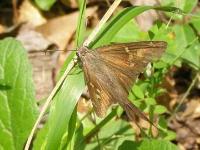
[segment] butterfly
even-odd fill
[[[104,117],[109,107],[113,104],[118,103],[125,111],[127,115],[130,120],[135,120],[135,115],[141,117],[145,120],[149,122],[149,119],[133,104],[128,100],[128,95],[130,90],[138,76],[142,72],[149,62],[150,62],[155,58],[160,58],[167,46],[167,43],[163,41],[143,41],[141,42],[137,42],[114,44],[104,46],[91,50],[86,47],[82,47],[78,50],[77,55],[83,70],[85,77],[85,79],[91,99],[93,107],[95,112],[98,117]]]

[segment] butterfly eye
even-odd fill
[[[78,51],[77,50],[76,54],[79,59],[80,55]]]

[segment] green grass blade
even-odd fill
[[[136,7],[130,7],[125,9],[116,16],[110,21],[105,26],[100,32],[97,36],[95,40],[91,43],[90,43],[89,47],[100,47],[98,46],[109,44],[111,41],[124,25],[126,24],[132,19],[138,15],[146,11],[151,9],[155,9],[157,10],[170,12],[177,13],[181,13],[183,12],[179,9],[174,7],[166,7],[159,6],[161,7],[149,6],[140,6]]]
[[[60,143],[64,135],[68,130],[69,122],[74,109],[79,98],[83,91],[85,86],[83,78],[83,72],[79,73],[75,72],[70,75],[69,75],[64,82],[62,86],[54,99],[54,103],[52,104],[48,122],[49,126],[49,131],[48,129],[47,137],[45,140],[45,145],[46,149],[57,149],[61,146]]]
[[[86,26],[85,21],[86,23],[86,17],[85,13],[86,9],[86,0],[78,0],[78,1],[80,8],[79,18],[78,21],[76,35],[76,46],[79,47],[81,46],[84,40],[84,36],[86,31]]]

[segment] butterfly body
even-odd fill
[[[81,65],[84,71],[85,79],[93,105],[95,111],[98,117],[102,117],[106,115],[106,112],[109,106],[115,103],[120,104],[127,114],[130,119],[133,120],[136,114],[137,115],[148,121],[148,119],[144,116],[142,112],[135,107],[128,99],[128,94],[131,87],[139,74],[143,71],[146,66],[152,59],[156,57],[160,57],[166,47],[166,43],[161,41],[156,41],[152,42],[138,42],[118,44],[110,45],[101,47],[94,50],[90,50],[84,46],[78,50],[77,55],[81,62]]]

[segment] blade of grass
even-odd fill
[[[54,103],[52,104],[51,111],[49,117],[49,130],[47,134],[48,135],[44,142],[45,144],[46,149],[57,149],[59,146],[67,148],[69,144],[69,147],[73,147],[73,136],[75,131],[75,127],[71,128],[72,125],[73,127],[76,123],[76,112],[74,112],[77,102],[83,91],[85,86],[84,82],[83,73],[81,73],[77,66],[76,68],[74,68],[72,72],[70,72],[65,80],[64,84],[62,86],[54,99]],[[76,37],[76,41],[77,47],[81,45],[83,41],[86,29],[85,24],[85,20],[86,0],[79,0],[80,12],[78,20],[78,23]],[[60,143],[61,140],[63,140],[65,144],[62,146]],[[67,138],[64,138],[65,135],[67,135]],[[59,130],[58,128],[59,125]]]
[[[110,17],[114,11],[120,3],[122,0],[115,0],[106,13],[100,21],[98,25],[97,26],[90,35],[87,39],[83,44],[83,46],[84,46],[88,47],[89,45],[93,40],[96,36],[97,34],[100,30]]]
[[[61,147],[61,141],[62,141],[64,137],[63,136],[67,135],[67,144],[69,144],[73,136],[74,132],[68,132],[69,127],[72,126],[69,124],[74,124],[74,121],[71,121],[77,116],[71,117],[75,107],[76,107],[77,102],[83,91],[85,86],[83,78],[83,74],[82,72],[77,74],[76,69],[73,69],[74,71],[70,73],[64,82],[58,93],[57,93],[55,97],[52,105],[50,111],[48,123],[49,127],[46,137],[43,143],[45,149],[58,149],[58,147]],[[71,129],[72,131],[75,129]]]
[[[138,15],[148,10],[153,9],[157,10],[170,12],[181,13],[182,11],[180,9],[173,7],[151,6],[138,6],[136,7],[130,7],[125,9],[116,16],[109,21],[98,33],[95,39],[89,45],[89,47],[95,48],[104,45],[109,44],[109,43],[123,26],[132,19]]]
[[[78,20],[78,24],[76,34],[76,46],[79,47],[81,46],[84,40],[84,36],[86,31],[86,23],[85,25],[86,19],[86,13],[85,15],[86,7],[86,0],[78,0],[78,1],[80,8],[79,7],[80,11],[80,12]]]

